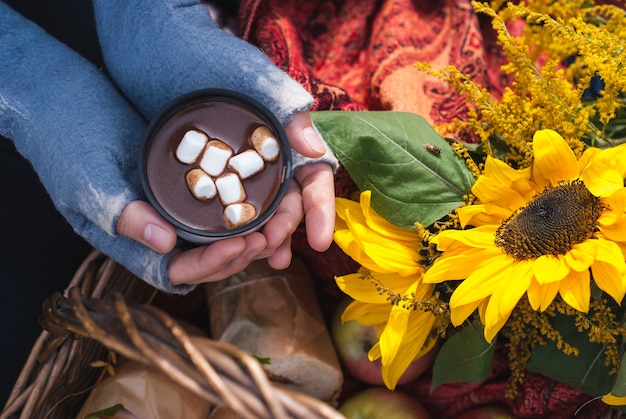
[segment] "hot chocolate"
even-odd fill
[[[211,90],[192,93],[168,106],[149,127],[140,168],[145,189],[150,201],[161,214],[178,228],[180,237],[196,243],[206,243],[221,238],[241,234],[259,228],[275,210],[286,190],[290,168],[290,153],[284,132],[276,119],[265,109],[252,100],[230,92]]]

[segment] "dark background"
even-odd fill
[[[0,302],[1,345],[0,354],[0,410],[4,405],[36,339],[42,330],[39,324],[42,300],[58,291],[63,291],[76,269],[91,249],[88,244],[75,234],[70,227],[56,210],[29,163],[17,153],[11,141],[0,136],[0,232],[0,276],[2,295]],[[10,0],[6,3],[101,68],[103,66],[94,23],[91,2],[87,0]]]

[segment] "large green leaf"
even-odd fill
[[[431,391],[443,384],[455,382],[476,383],[485,380],[490,373],[495,350],[495,341],[490,344],[485,340],[483,327],[478,323],[472,323],[459,331],[444,342],[435,360],[431,385]]]
[[[360,189],[372,191],[372,206],[382,216],[393,224],[406,228],[413,228],[416,221],[428,226],[461,205],[464,195],[470,191],[474,181],[473,177],[466,165],[453,151],[447,142],[421,117],[411,113],[383,111],[357,112],[321,111],[312,113],[313,119],[320,132]],[[427,145],[433,145],[439,152]]]
[[[610,375],[609,370],[604,364],[604,346],[590,341],[586,332],[579,332],[576,327],[573,318],[558,314],[550,324],[561,333],[563,340],[580,351],[579,356],[567,355],[557,348],[555,343],[551,341],[545,345],[537,345],[532,352],[532,356],[526,367],[529,371],[539,373],[556,381],[568,384],[589,394],[596,396],[607,394],[611,389],[615,381],[615,375]]]

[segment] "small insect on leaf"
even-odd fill
[[[424,148],[429,152],[434,155],[440,155],[441,151],[442,151],[441,148],[430,143],[426,143],[425,145],[424,143]]]

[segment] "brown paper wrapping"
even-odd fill
[[[335,402],[341,388],[343,378],[340,365],[319,306],[312,280],[301,262],[294,260],[287,271],[274,271],[263,260],[252,264],[244,271],[218,283],[207,284],[212,337],[234,345],[261,359],[267,358],[269,363],[262,365],[272,380],[324,401]]]
[[[195,419],[205,419],[209,417],[212,406],[209,402],[185,390],[162,373],[144,365],[133,361],[120,361],[116,367],[116,374],[106,378],[94,388],[90,397],[76,418],[83,419],[87,415],[120,404],[137,418],[166,419],[176,418]]]

